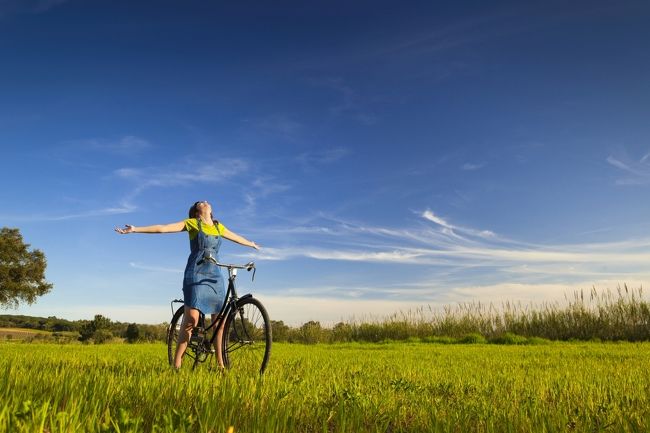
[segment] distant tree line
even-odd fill
[[[0,315],[0,328],[19,328],[53,332],[54,337],[66,336],[84,342],[103,343],[119,337],[129,342],[146,342],[165,341],[167,324],[145,324],[125,323],[117,321],[113,321],[103,315],[95,315],[92,320],[83,320],[71,321],[51,316],[46,318],[20,315]]]
[[[503,344],[529,344],[536,339],[562,341],[572,340],[629,341],[650,341],[650,303],[644,299],[642,289],[630,290],[626,285],[614,291],[596,292],[578,292],[564,305],[547,303],[542,305],[525,305],[507,302],[498,309],[491,304],[465,303],[446,307],[441,310],[423,309],[401,313],[375,321],[357,322],[340,322],[330,327],[323,326],[317,321],[310,321],[294,328],[281,321],[271,321],[273,341],[307,344],[347,342],[418,341],[441,343],[476,343],[489,342]],[[0,327],[27,328],[54,332],[77,332],[79,341],[101,343],[116,338],[123,338],[128,342],[165,341],[167,324],[151,325],[116,322],[97,314],[93,320],[68,321],[54,317],[43,318],[26,316],[0,315]]]

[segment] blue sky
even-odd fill
[[[259,268],[255,283],[241,277],[242,291],[251,290],[267,304],[272,318],[295,324],[314,319],[326,323],[470,301],[560,301],[578,289],[648,286],[650,255],[650,55],[648,51],[650,7],[645,1],[592,1],[531,3],[519,2],[223,2],[4,0],[0,2],[0,181],[0,226],[19,227],[27,242],[46,253],[53,290],[35,304],[7,312],[79,319],[103,313],[116,320],[157,323],[169,319],[168,300],[181,296],[182,272],[189,249],[186,234],[118,236],[111,229],[124,224],[144,225],[180,221],[193,201],[209,199],[223,224],[265,247],[259,253],[228,243],[221,251],[226,261],[256,260]]]

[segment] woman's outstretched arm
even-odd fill
[[[152,234],[157,233],[171,233],[180,232],[185,230],[185,224],[184,220],[179,222],[162,225],[154,225],[138,227],[131,225],[125,225],[124,228],[115,228],[115,231],[121,234],[136,233],[148,233]]]
[[[259,250],[260,247],[254,242],[250,241],[243,237],[231,231],[226,228],[222,234],[222,237],[242,245],[247,246]]]

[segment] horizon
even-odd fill
[[[182,276],[189,249],[186,233],[159,235],[116,235],[114,226],[163,224],[184,220],[191,204],[200,199],[212,202],[216,218],[233,231],[261,245],[259,252],[225,241],[220,256],[224,262],[255,261],[258,267],[254,283],[244,271],[238,277],[238,293],[251,292],[266,305],[271,319],[294,325],[314,320],[327,325],[357,317],[376,317],[466,302],[560,302],[577,290],[648,287],[650,255],[650,123],[650,57],[646,53],[650,4],[641,1],[523,4],[513,1],[443,5],[419,2],[406,5],[389,2],[249,4],[156,3],[61,0],[0,2],[0,93],[0,144],[4,152],[0,161],[0,226],[19,228],[26,243],[45,252],[52,291],[31,304],[0,312],[77,320],[100,314],[120,322],[161,323],[170,320],[169,300],[182,297]]]

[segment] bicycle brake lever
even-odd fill
[[[256,269],[254,266],[253,269],[252,281],[254,281],[256,270]]]

